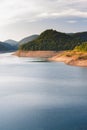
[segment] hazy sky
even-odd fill
[[[33,34],[39,34],[46,29],[48,29],[52,28],[58,30],[58,31],[69,32],[87,31],[87,0],[0,0],[0,40],[5,40],[9,39],[20,40],[20,39]]]

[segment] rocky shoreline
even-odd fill
[[[53,58],[49,58],[50,61],[63,62],[66,64],[74,66],[85,67],[87,67],[87,53],[78,52],[72,51],[64,51],[66,52],[61,52],[61,54],[56,54],[58,55],[51,57]]]
[[[48,61],[60,62],[64,62],[66,64],[70,65],[83,67],[87,67],[87,53],[80,52],[70,51],[62,51],[58,52],[54,51],[22,51],[20,50],[14,53],[14,55],[21,57],[34,57],[47,58]]]

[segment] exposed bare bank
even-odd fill
[[[14,53],[16,54],[13,55],[16,55],[20,57],[36,57],[45,58],[49,58],[54,56],[58,53],[54,51],[22,51],[20,50]]]
[[[87,53],[80,52],[70,51],[67,51],[63,52],[60,54],[56,54],[58,55],[51,57],[53,58],[50,58],[48,59],[52,61],[63,62],[70,65],[83,67],[87,67]]]
[[[48,61],[50,61],[63,62],[67,64],[76,66],[87,67],[87,53],[80,52],[70,51],[63,51],[59,52],[53,51],[22,51],[20,50],[14,53],[16,54],[13,55],[16,55],[20,57],[34,57],[47,58]]]

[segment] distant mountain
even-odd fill
[[[21,45],[28,42],[32,41],[38,38],[39,35],[32,35],[27,37],[26,37],[19,41],[19,45]]]
[[[33,36],[26,37],[21,40],[18,42],[14,40],[10,39],[7,40],[1,43],[5,43],[3,44],[8,47],[9,45],[9,49],[12,50],[17,50],[20,45],[31,41],[37,38],[39,35],[31,35]],[[6,47],[6,49],[7,49],[7,48]]]
[[[15,49],[9,44],[4,42],[0,42],[0,51],[3,51],[1,52],[6,51],[11,51]]]
[[[71,35],[65,34],[67,33],[58,32],[55,30],[49,29],[51,30],[47,30],[41,33],[41,34],[37,39],[32,41],[20,46],[20,49],[23,50],[55,50],[57,51],[62,50],[66,50],[73,49],[76,45],[80,44],[80,40],[79,40],[75,38]]]
[[[10,39],[9,39],[3,42],[10,44],[9,45],[14,49],[18,49],[18,42],[14,40]]]

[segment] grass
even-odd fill
[[[64,56],[65,57],[77,59],[82,60],[87,60],[87,52],[82,52],[74,50],[70,51],[72,50],[68,51],[66,51],[59,56]]]

